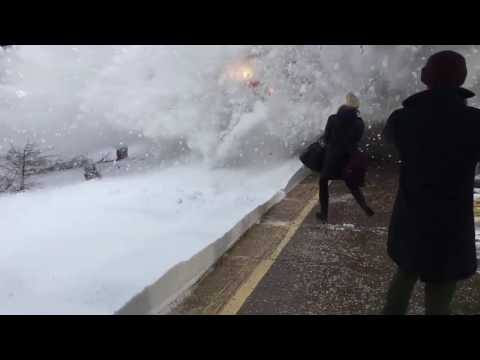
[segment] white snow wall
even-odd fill
[[[327,116],[341,104],[347,91],[356,91],[362,102],[362,111],[365,119],[383,120],[409,94],[422,88],[418,80],[419,69],[429,54],[440,49],[457,49],[467,56],[471,72],[467,86],[475,90],[478,86],[477,76],[480,60],[477,46],[370,46],[346,45],[332,46],[266,45],[260,46],[214,45],[170,46],[36,46],[14,46],[0,52],[0,154],[11,143],[23,144],[28,140],[50,147],[63,156],[73,156],[120,144],[149,144],[149,150],[162,160],[176,158],[188,153],[209,162],[213,166],[232,166],[270,163],[292,155],[322,131]],[[252,58],[253,78],[261,81],[261,86],[255,91],[243,82],[224,76],[229,66],[245,63],[247,57]],[[264,96],[268,88],[272,95]]]

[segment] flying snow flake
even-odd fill
[[[23,98],[27,96],[27,93],[25,91],[21,90],[16,90],[16,92],[15,92],[18,98]]]
[[[388,66],[388,57],[385,57],[382,62],[382,64],[383,68],[387,68]]]

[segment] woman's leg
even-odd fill
[[[329,180],[328,178],[324,178],[320,175],[319,186],[319,195],[320,211],[316,214],[319,219],[324,222],[327,222],[328,218],[329,196]]]
[[[373,210],[370,208],[366,202],[366,200],[360,187],[355,185],[354,185],[348,181],[346,181],[346,184],[356,201],[359,205],[365,212],[368,216],[373,216],[374,214]]]
[[[456,282],[448,282],[446,283],[426,283],[425,288],[425,301],[426,315],[450,315],[450,305],[452,301],[456,288]]]
[[[403,271],[398,269],[391,282],[388,290],[386,302],[383,312],[384,315],[404,315],[407,313],[408,307],[413,289],[418,279],[417,275]]]

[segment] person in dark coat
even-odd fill
[[[480,110],[467,106],[467,99],[475,95],[462,87],[468,74],[464,56],[452,51],[444,51],[431,56],[422,71],[422,81],[429,89],[412,96],[403,102],[403,108],[395,111],[388,119],[383,136],[396,147],[401,161],[398,193],[394,206],[388,235],[388,255],[399,266],[388,291],[384,314],[405,314],[414,285],[419,280],[426,283],[425,301],[427,314],[448,314],[457,283],[474,275],[477,269],[473,204],[473,190],[476,165],[480,158]]]
[[[328,220],[329,196],[329,190],[328,185],[330,180],[344,180],[349,189],[357,202],[361,207],[369,216],[373,216],[374,212],[367,204],[364,196],[361,190],[364,180],[364,174],[359,174],[359,176],[354,172],[348,177],[346,173],[347,168],[352,159],[352,157],[358,149],[358,145],[363,135],[365,126],[363,121],[358,115],[358,110],[359,104],[358,99],[351,93],[347,95],[347,103],[339,108],[337,114],[331,115],[328,120],[322,140],[325,144],[326,148],[323,167],[320,173],[319,190],[320,211],[316,214],[318,219],[326,224]]]

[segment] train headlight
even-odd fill
[[[251,80],[254,76],[254,72],[253,68],[249,65],[245,64],[240,64],[242,65],[235,65],[231,67],[227,70],[227,75],[231,80],[238,81],[247,81]]]
[[[245,80],[249,80],[253,78],[253,69],[249,67],[243,67],[241,70],[241,75],[244,81]]]

